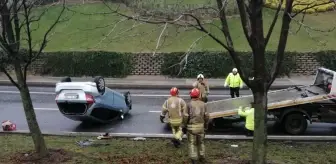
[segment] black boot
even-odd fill
[[[171,140],[174,146],[174,147],[179,148],[180,144],[180,141],[176,139],[173,139]]]
[[[198,162],[195,160],[191,159],[191,164],[196,164]]]
[[[207,162],[205,158],[206,157],[200,157],[199,160],[202,164],[206,164]]]

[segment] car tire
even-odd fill
[[[93,81],[97,84],[96,85],[98,91],[102,96],[105,92],[105,81],[103,77],[99,76],[97,77],[95,77]]]
[[[296,135],[303,134],[306,130],[308,126],[307,120],[304,116],[303,114],[298,113],[294,113],[286,116],[283,123],[283,127],[286,133],[288,133],[292,135]],[[299,125],[294,125],[295,123]]]
[[[130,111],[132,108],[132,100],[130,92],[129,91],[124,93],[125,101],[125,102],[129,109]]]
[[[71,78],[68,76],[63,78],[62,77],[61,82],[71,82]]]

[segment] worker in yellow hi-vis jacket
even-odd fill
[[[238,110],[238,115],[239,115],[246,118],[245,127],[245,132],[247,136],[253,136],[254,134],[254,108],[247,107],[243,109],[241,106]]]
[[[236,94],[236,97],[239,97],[239,91],[243,86],[243,82],[239,74],[237,69],[235,68],[233,68],[232,72],[228,75],[225,81],[224,87],[225,87],[229,86],[230,90],[231,99],[232,98],[234,98]]]
[[[171,98],[170,96],[164,103],[162,107],[162,112],[160,116],[160,119],[162,123],[164,122],[163,120],[166,114],[168,113],[169,119],[169,123],[171,127],[174,138],[172,141],[175,147],[179,147],[180,143],[182,140],[183,133],[182,128],[183,113],[186,108],[186,104],[184,100],[182,98],[178,97],[179,91],[176,87],[173,87],[170,91]]]

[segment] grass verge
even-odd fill
[[[124,52],[154,52],[158,39],[165,25],[157,25],[142,23],[131,20],[123,20],[123,18],[115,15],[103,14],[94,14],[96,13],[111,12],[105,5],[98,3],[88,4],[68,6],[70,10],[67,10],[64,16],[70,19],[59,24],[50,38],[46,51],[79,51],[98,50]],[[301,16],[298,16],[292,23],[286,49],[288,51],[296,51],[307,52],[323,50],[327,49],[334,50],[336,41],[336,31],[325,32],[320,31],[331,29],[336,26],[335,16],[335,12],[324,13],[314,14],[305,16],[304,26],[300,26],[296,21],[300,21]],[[179,52],[187,51],[194,41],[205,34],[192,28],[179,28],[172,25],[168,25],[162,36],[159,48],[157,52]],[[236,50],[243,51],[251,51],[243,33],[240,18],[229,18],[228,22]],[[35,41],[40,40],[49,26],[58,15],[61,7],[52,7],[47,14],[44,15],[39,25],[39,29],[33,33]],[[212,51],[225,50],[209,37],[205,37],[196,45],[193,51],[203,51],[207,50]],[[276,50],[280,31],[282,17],[280,16],[268,46],[268,50]],[[274,15],[274,11],[270,9],[264,9],[264,24],[265,36]],[[221,31],[213,25],[207,25],[206,28],[221,40],[225,39]],[[126,8],[121,9],[131,15],[133,15],[130,9]],[[220,25],[219,21],[215,19],[215,25]],[[116,5],[111,4],[112,8],[116,8]],[[37,24],[33,25],[37,28]]]
[[[66,137],[46,136],[45,139],[50,149],[52,149],[53,155],[48,159],[41,161],[33,161],[36,163],[43,163],[54,164],[63,163],[72,164],[79,163],[84,164],[101,163],[112,164],[110,163],[122,164],[126,163],[139,164],[149,163],[162,164],[171,164],[188,163],[188,152],[185,140],[181,148],[177,149],[172,146],[169,140],[165,139],[148,139],[145,141],[134,141],[130,139],[125,139],[121,138],[99,141],[95,141],[96,146],[80,147],[76,145],[76,141],[87,139],[83,137]],[[332,143],[311,143],[269,142],[268,147],[268,160],[274,163],[296,164],[315,163],[320,163],[327,164],[336,163],[336,146]],[[206,152],[209,163],[237,163],[232,160],[246,160],[250,158],[252,143],[247,141],[214,141],[206,140]],[[27,161],[22,162],[31,156],[29,153],[33,146],[30,136],[15,135],[0,135],[1,148],[0,163],[12,164],[23,163],[30,163]],[[231,145],[238,145],[238,148],[231,147]],[[97,144],[110,144],[108,145],[99,145]]]

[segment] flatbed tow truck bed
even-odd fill
[[[286,132],[293,134],[301,134],[307,129],[307,119],[311,124],[313,120],[317,120],[320,122],[336,122],[336,105],[335,101],[336,95],[336,87],[335,72],[325,68],[318,68],[315,80],[312,85],[306,86],[298,86],[280,90],[268,92],[268,113],[276,117]],[[251,102],[253,102],[253,94],[248,96],[245,96],[236,98],[214,101],[206,103],[206,105],[210,113],[210,117],[212,120],[229,118],[231,116],[237,116],[239,107],[250,107]],[[301,120],[300,125],[294,127],[290,125],[295,120]],[[330,115],[334,114],[334,116]]]
[[[329,99],[328,95],[326,94],[324,90],[316,86],[299,86],[301,87],[294,88],[296,87],[286,89],[268,92],[268,110],[276,109],[285,107],[298,105]],[[210,111],[210,118],[215,118],[229,116],[238,115],[238,109],[240,106],[245,107],[249,107],[252,101],[254,96],[250,95],[231,99],[222,100],[210,102],[206,104]],[[309,96],[303,99],[300,95],[305,93]],[[299,92],[297,88],[302,89]]]

